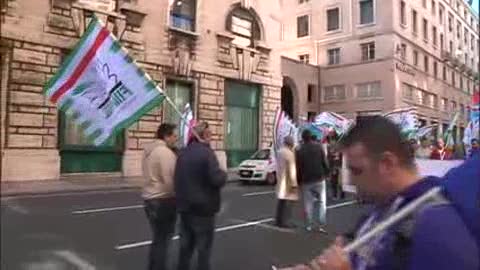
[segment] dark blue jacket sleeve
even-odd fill
[[[409,270],[424,270],[428,269],[443,270],[480,270],[480,258],[478,258],[478,248],[472,236],[454,208],[450,205],[443,205],[429,208],[424,210],[416,220],[412,238],[412,246]]]

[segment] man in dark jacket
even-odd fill
[[[179,155],[176,165],[175,174],[175,189],[177,201],[177,208],[180,214],[181,221],[180,236],[180,250],[178,270],[189,270],[191,258],[196,249],[198,256],[198,265],[196,269],[201,270],[210,270],[210,258],[214,235],[215,215],[219,211],[221,202],[221,188],[225,185],[227,178],[226,172],[221,169],[215,153],[209,146],[211,134],[207,123],[200,123],[194,127],[194,131],[197,135]]]
[[[325,154],[321,144],[314,142],[312,134],[310,130],[304,130],[302,133],[302,144],[296,153],[297,173],[298,183],[301,188],[302,192],[306,215],[306,227],[307,231],[311,231],[317,229],[321,232],[325,233],[326,231],[320,226],[326,224],[326,187],[325,178],[328,174],[328,166]],[[318,221],[314,219],[318,212]]]

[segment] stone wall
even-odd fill
[[[205,2],[204,10],[199,11],[199,31],[195,33],[182,33],[168,27],[166,21],[168,1],[145,1],[135,6],[121,7],[118,11],[110,12],[91,9],[80,6],[73,0],[2,0],[6,5],[1,11],[2,31],[0,35],[0,45],[2,57],[2,91],[0,141],[2,155],[0,171],[1,181],[56,179],[60,178],[60,161],[58,141],[59,116],[56,108],[42,93],[44,85],[58,69],[61,62],[71,50],[85,30],[90,17],[94,14],[102,20],[113,34],[117,36],[141,67],[163,88],[167,79],[187,81],[193,83],[195,92],[195,114],[200,121],[208,121],[213,132],[212,146],[224,160],[224,123],[226,116],[224,89],[226,80],[239,80],[260,85],[262,90],[260,142],[259,147],[266,147],[271,141],[274,113],[280,102],[281,77],[278,54],[267,45],[273,45],[267,39],[255,44],[254,48],[241,48],[234,45],[231,38],[225,32],[225,25],[216,22],[225,21],[225,17],[210,20],[205,14],[213,14],[207,9],[215,7]],[[162,120],[163,107],[159,107],[147,114],[126,131],[125,150],[123,160],[123,176],[140,175],[142,149],[144,145],[154,139],[156,129]],[[236,1],[227,1],[216,7],[222,10],[219,15],[223,16]],[[269,22],[266,10],[261,10],[261,17],[266,28]],[[262,7],[254,1],[254,6]],[[161,106],[169,106],[166,102]]]

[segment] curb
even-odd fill
[[[141,189],[141,186],[124,186],[116,187],[106,186],[104,187],[94,187],[82,189],[70,189],[56,190],[34,191],[36,192],[30,191],[25,192],[19,191],[14,191],[10,192],[0,193],[0,198],[9,198],[25,196],[54,195],[64,194],[71,193],[85,193],[97,191],[111,191],[128,190]]]

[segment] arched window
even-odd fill
[[[193,32],[195,31],[196,11],[196,0],[170,0],[170,26],[176,28],[188,31]]]
[[[233,43],[241,46],[250,47],[254,47],[254,40],[261,40],[261,31],[260,27],[259,22],[253,11],[237,6],[230,13],[227,19],[227,29],[232,32],[235,36]]]

